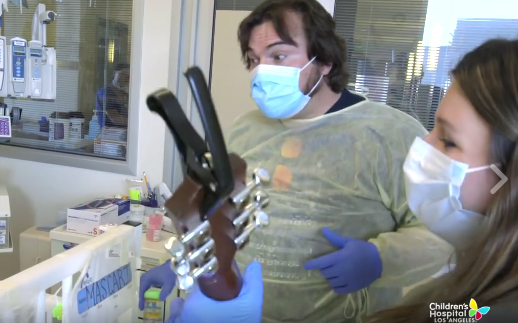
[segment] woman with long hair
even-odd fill
[[[438,318],[450,312],[453,318],[460,318],[472,308],[465,321],[443,321],[448,322],[474,322],[481,318],[483,323],[492,322],[503,323],[518,320],[518,40],[495,39],[486,42],[466,55],[451,72],[452,82],[436,113],[436,126],[424,140],[417,138],[411,148],[404,165],[408,203],[411,209],[432,231],[455,247],[455,266],[453,270],[440,278],[417,288],[406,296],[401,306],[380,312],[368,319],[367,323],[422,322],[439,322]],[[452,304],[449,310],[438,304]],[[508,178],[504,185],[500,187],[501,178]]]

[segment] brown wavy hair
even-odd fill
[[[518,291],[518,102],[518,40],[494,39],[486,42],[464,56],[451,73],[454,80],[476,111],[492,127],[491,157],[494,163],[499,163],[502,171],[509,180],[500,188],[486,213],[488,223],[485,234],[466,251],[457,255],[456,268],[450,273],[442,277],[434,290],[418,299],[410,300],[405,305],[382,311],[367,319],[368,323],[384,323],[407,322],[418,323],[431,321],[429,307],[430,303],[466,304],[472,297],[485,306],[488,306],[512,292]]]

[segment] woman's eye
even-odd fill
[[[456,147],[455,143],[452,142],[452,141],[445,139],[440,139],[440,140],[443,144],[445,148],[451,148]]]

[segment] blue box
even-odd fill
[[[120,216],[128,212],[130,212],[130,200],[126,199],[122,199],[114,198],[112,202],[114,204],[118,206],[118,216]]]

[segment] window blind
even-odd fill
[[[345,38],[348,46],[348,58],[350,74],[349,88],[364,93],[372,100],[384,103],[401,110],[415,117],[429,130],[433,129],[435,112],[450,83],[449,72],[462,56],[488,39],[497,37],[512,38],[518,37],[518,19],[516,15],[518,4],[512,4],[507,0],[480,0],[476,4],[468,0],[336,0],[334,19],[335,18],[338,34]],[[216,0],[216,10],[253,10],[262,0]]]
[[[382,102],[406,112],[417,118],[429,130],[433,129],[435,112],[450,83],[449,73],[461,57],[488,39],[497,37],[514,38],[518,36],[518,19],[505,19],[513,16],[508,7],[510,3],[505,0],[482,0],[476,5],[467,0],[399,0],[395,1],[369,0],[341,0],[336,3],[335,17],[339,34],[347,39],[350,50],[349,65],[351,73],[351,81],[356,89],[369,88],[369,99]],[[512,5],[515,17],[518,5]]]
[[[59,14],[55,21],[47,25],[47,46],[56,48],[57,83],[56,101],[44,101],[4,98],[4,102],[10,109],[16,107],[21,109],[21,122],[17,125],[13,125],[13,137],[8,144],[38,149],[58,151],[75,154],[83,154],[125,160],[127,139],[126,127],[110,128],[95,122],[90,122],[95,114],[103,116],[107,106],[106,94],[101,101],[100,112],[95,113],[99,90],[104,89],[112,82],[115,68],[118,64],[130,62],[132,7],[132,0],[68,0],[59,2],[52,0],[28,0],[29,9],[23,8],[23,13],[10,2],[9,11],[3,13],[2,35],[6,36],[8,43],[11,38],[18,37],[31,40],[31,30],[33,14],[38,3],[44,3],[47,9]],[[67,119],[75,124],[65,124]],[[121,102],[128,102],[123,98]]]
[[[215,2],[215,9],[218,10],[225,10],[246,11],[251,11],[261,3],[264,1],[262,0],[214,0]]]

